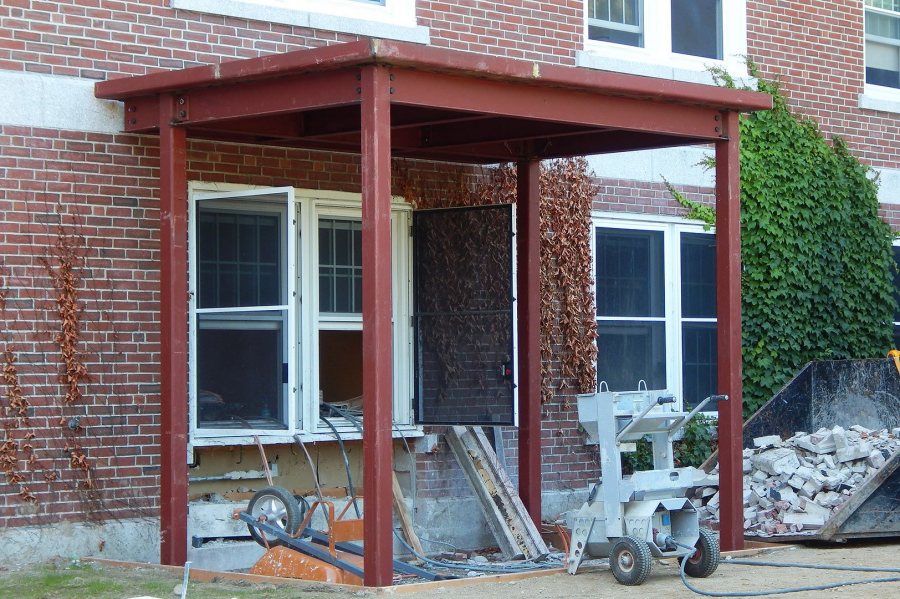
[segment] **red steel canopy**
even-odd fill
[[[537,522],[541,513],[541,449],[539,320],[539,161],[543,159],[698,144],[716,145],[718,356],[718,389],[732,399],[719,410],[722,549],[742,548],[740,261],[738,113],[771,108],[771,97],[760,93],[476,54],[400,42],[369,39],[343,44],[96,83],[95,96],[125,102],[125,131],[160,135],[161,349],[161,558],[164,563],[181,564],[186,560],[187,466],[187,220],[186,138],[196,138],[361,154],[363,225],[363,364],[365,490],[365,585],[388,586],[392,581],[391,476],[391,328],[390,161],[392,156],[465,163],[518,163],[518,217],[519,459],[519,488],[523,502]]]

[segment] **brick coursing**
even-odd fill
[[[83,271],[83,349],[89,376],[80,410],[85,451],[92,461],[104,500],[105,517],[154,514],[158,505],[159,380],[158,277],[158,146],[154,137],[79,132],[75,122],[69,130],[0,126],[0,277],[8,295],[4,330],[17,354],[21,386],[33,405],[31,427],[36,433],[34,469],[20,466],[39,502],[32,508],[20,502],[13,487],[0,480],[0,526],[15,526],[85,516],[84,496],[75,487],[59,426],[60,366],[54,355],[54,297],[42,262],[59,226],[76,227],[85,240],[86,260]],[[67,0],[63,1],[5,0],[0,6],[0,69],[99,80],[206,64],[349,41],[354,35],[176,10],[167,1]],[[845,137],[853,153],[872,166],[897,168],[900,163],[900,122],[894,114],[860,109],[858,97],[864,90],[863,8],[860,0],[748,0],[748,53],[766,77],[780,78],[793,107],[819,121],[827,135]],[[584,4],[579,0],[538,1],[418,0],[416,13],[419,26],[427,27],[434,46],[572,66],[583,45]],[[193,140],[189,147],[189,180],[358,191],[360,182],[358,157]],[[543,480],[546,489],[580,489],[597,477],[596,451],[583,445],[571,396],[560,394],[543,408]],[[671,216],[684,214],[662,184],[603,179],[594,210]],[[469,491],[445,447],[417,459],[417,494],[428,498]],[[510,475],[516,477],[516,430],[503,430]],[[710,203],[712,190],[698,187],[680,188],[690,198]],[[885,204],[881,214],[896,229],[900,229],[900,210]],[[420,165],[421,171],[440,173],[445,166]],[[59,472],[58,480],[46,481],[42,472]]]

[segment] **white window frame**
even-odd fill
[[[747,21],[746,0],[722,0],[722,42],[723,58],[719,60],[674,53],[671,49],[671,0],[643,0],[644,5],[642,10],[644,47],[639,47],[589,39],[587,0],[584,4],[584,50],[576,53],[576,62],[578,66],[684,81],[712,84],[713,80],[707,68],[711,66],[723,67],[736,78],[749,78],[744,58],[747,53]]]
[[[706,230],[694,221],[676,217],[647,216],[638,214],[620,215],[605,213],[595,213],[592,217],[591,242],[593,293],[597,298],[596,258],[597,254],[596,235],[598,228],[606,228],[630,230],[658,231],[663,233],[664,279],[665,308],[663,317],[603,317],[595,315],[597,322],[634,321],[665,322],[666,350],[666,389],[675,395],[678,409],[683,409],[683,322],[717,322],[717,318],[686,318],[682,316],[681,295],[681,277],[680,242],[682,233],[693,233],[714,234],[714,230]],[[704,415],[715,416],[716,410],[704,410]],[[602,347],[602,339],[598,338],[598,344]]]
[[[872,84],[865,82],[863,94],[859,98],[859,108],[889,112],[900,113],[900,89]],[[883,14],[900,18],[900,12],[893,11],[869,6],[863,3],[864,17],[864,24],[866,17],[865,13],[872,12]],[[900,52],[900,42],[894,39],[871,36],[872,39],[898,46],[898,52]],[[870,38],[863,28],[863,45],[865,54],[866,43]],[[863,79],[865,80],[865,72],[867,57],[865,57]]]
[[[200,446],[252,444],[256,435],[264,443],[294,443],[293,435],[298,433],[307,441],[334,439],[331,429],[319,419],[318,365],[318,335],[320,322],[327,322],[330,328],[362,330],[362,315],[329,315],[321,319],[318,310],[318,220],[319,216],[360,219],[361,215],[361,195],[357,193],[311,190],[282,187],[277,188],[215,183],[190,182],[189,189],[189,449]],[[287,429],[205,429],[198,426],[197,347],[198,314],[211,310],[196,307],[198,278],[196,217],[198,202],[229,200],[259,201],[248,205],[248,211],[279,210],[284,215],[285,249],[284,282],[287,304],[271,309],[287,309],[286,358],[288,365],[287,402]],[[393,436],[420,436],[424,432],[412,420],[413,364],[411,308],[412,304],[412,277],[411,206],[399,197],[392,200],[391,223],[392,241],[393,365]],[[344,439],[360,439],[361,435],[354,424],[343,418],[330,418]],[[285,200],[263,202],[253,198],[282,196]],[[247,311],[243,308],[226,308],[215,312]]]
[[[381,4],[362,0],[171,0],[171,6],[176,9],[241,18],[266,22],[272,22],[357,35],[424,43],[430,42],[428,28],[417,25],[415,0],[383,0]]]

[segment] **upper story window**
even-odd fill
[[[588,39],[595,41],[649,48],[660,51],[722,60],[722,0],[667,0],[663,2],[656,0],[588,0]]]
[[[590,39],[637,46],[643,46],[642,5],[642,0],[588,0],[588,31]]]
[[[865,23],[866,45],[866,83],[879,86],[900,89],[900,0],[866,0]]]
[[[578,65],[657,77],[706,82],[712,81],[705,69],[711,61],[722,61],[729,72],[738,75],[747,72],[742,58],[746,53],[746,0],[586,0],[586,36],[585,51],[578,54]]]

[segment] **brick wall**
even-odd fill
[[[37,503],[25,503],[17,495],[20,488],[0,473],[0,526],[33,525],[62,518],[121,517],[151,514],[158,503],[159,386],[158,275],[158,148],[156,138],[2,126],[0,132],[0,290],[6,293],[0,344],[14,355],[22,394],[31,405],[29,421],[0,434],[16,443],[15,468]],[[276,186],[289,184],[305,188],[359,191],[359,166],[357,157],[193,141],[189,148],[189,179]],[[64,406],[63,367],[56,338],[62,328],[48,266],[56,268],[54,250],[60,227],[82,239],[79,298],[81,327],[78,348],[88,373],[81,401]],[[90,463],[93,490],[85,489],[83,473],[69,463],[75,442]],[[66,427],[75,416],[81,429],[72,431]],[[1,423],[13,422],[7,412]],[[2,391],[5,406],[7,388]]]
[[[468,51],[544,62],[573,65],[576,50],[580,49],[584,19],[582,0],[558,0],[554,2],[535,0],[510,0],[488,1],[476,0],[464,2],[421,0],[416,4],[419,24],[429,27],[432,45]]]
[[[64,451],[67,437],[60,423],[61,416],[79,416],[84,433],[77,437],[92,464],[102,503],[89,509],[115,517],[153,512],[158,501],[158,391],[157,148],[155,138],[11,127],[0,129],[0,267],[8,297],[4,330],[15,351],[22,390],[33,406],[30,428],[41,433],[39,442],[32,442],[35,461],[29,466],[24,427],[11,432],[20,445],[18,466],[38,500],[36,517],[15,495],[15,489],[0,480],[0,525],[32,524],[55,517],[77,517],[91,498],[76,489],[79,481]],[[61,1],[5,0],[0,6],[0,69],[98,80],[282,52],[355,39],[351,35],[172,10],[167,0],[125,1]],[[845,136],[855,154],[874,165],[896,168],[900,162],[900,132],[896,115],[858,109],[858,96],[863,90],[863,14],[860,0],[748,0],[749,53],[767,77],[780,77],[793,105],[819,120],[827,134]],[[446,1],[420,0],[417,5],[418,24],[428,27],[435,46],[570,65],[582,43],[583,3],[579,0]],[[360,163],[356,157],[195,141],[190,145],[189,178],[224,182],[358,191]],[[88,374],[84,402],[63,411],[56,333],[59,321],[44,260],[52,250],[59,224],[76,228],[85,240],[83,343]],[[581,488],[596,476],[595,450],[584,448],[571,398],[562,395],[544,407],[544,480],[547,488]],[[670,215],[682,213],[662,185],[605,180],[594,209]],[[419,460],[418,488],[425,496],[465,488],[451,461],[440,455]],[[515,430],[507,429],[505,438],[511,473],[515,475]],[[900,212],[888,206],[882,212],[895,228],[900,228]],[[685,188],[689,196],[708,200],[709,189]],[[46,480],[43,474],[56,472],[57,480]]]
[[[792,105],[801,113],[817,119],[827,136],[839,136],[845,139],[855,155],[870,165],[894,168],[900,167],[900,121],[897,114],[859,109],[859,95],[864,92],[864,15],[863,2],[859,0],[748,0],[748,56],[759,65],[764,77],[781,81]]]

